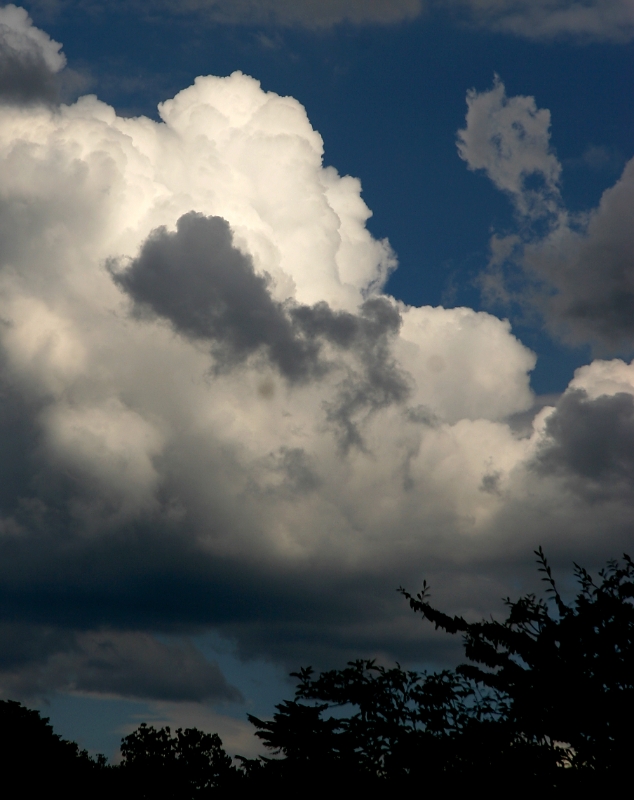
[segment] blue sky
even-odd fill
[[[0,9],[1,213],[3,443],[2,544],[6,568],[0,578],[6,657],[0,676],[1,692],[47,709],[62,733],[112,755],[120,734],[142,718],[217,728],[235,751],[251,747],[245,711],[267,714],[289,689],[283,675],[301,664],[336,665],[357,654],[431,665],[449,663],[455,652],[409,617],[393,590],[428,577],[447,606],[474,614],[489,612],[503,595],[531,587],[531,551],[542,543],[564,574],[573,558],[592,567],[628,548],[634,471],[633,263],[632,206],[634,13],[629,2],[439,2],[292,4],[280,0],[183,4],[151,2],[101,4],[67,0]],[[157,107],[208,74],[227,79],[197,84],[158,114]]]

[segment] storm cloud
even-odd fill
[[[176,701],[241,701],[240,692],[229,685],[216,664],[208,661],[188,640],[165,643],[145,633],[105,631],[79,634],[50,627],[4,623],[0,631],[3,653],[0,663],[0,691],[5,695],[30,700],[49,696],[54,691],[107,694],[130,698]]]

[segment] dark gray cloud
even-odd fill
[[[239,701],[241,696],[238,690],[228,684],[216,663],[207,661],[201,653],[187,640],[177,643],[165,643],[146,633],[114,633],[84,635],[79,639],[80,651],[76,660],[74,687],[80,691],[111,693],[121,696],[178,701],[226,700]]]
[[[539,452],[536,461],[537,469],[544,474],[555,474],[563,476],[571,486],[591,499],[604,499],[611,496],[621,496],[625,499],[631,498],[634,485],[634,395],[622,392],[590,399],[583,389],[574,389],[565,393],[557,404],[555,412],[546,419],[546,432],[549,438]]]
[[[45,697],[56,691],[75,691],[142,699],[177,701],[241,701],[240,692],[228,683],[215,662],[207,661],[189,640],[162,641],[145,632],[127,632],[113,631],[80,633],[57,627],[5,622],[0,625],[0,693],[6,696],[25,698]]]
[[[535,40],[551,40],[557,38],[606,41],[621,43],[630,41],[634,35],[634,13],[628,0],[109,0],[33,0],[28,5],[43,14],[51,15],[63,9],[77,7],[94,11],[125,10],[152,18],[160,14],[173,14],[223,24],[299,26],[319,30],[343,23],[362,25],[373,24],[391,24],[413,20],[430,10],[451,15],[461,23]]]
[[[38,52],[21,52],[13,50],[7,47],[3,37],[3,26],[0,24],[0,101],[24,104],[43,101],[54,102],[58,99],[58,86],[55,75],[50,71],[45,61]]]
[[[424,4],[421,0],[108,0],[34,0],[30,4],[43,13],[53,14],[73,6],[95,11],[112,10],[123,10],[154,18],[159,14],[174,14],[222,24],[301,26],[312,29],[322,29],[345,22],[356,24],[391,24],[419,17]]]
[[[362,436],[357,420],[359,413],[372,412],[396,403],[404,403],[409,393],[408,378],[393,358],[389,346],[390,336],[396,334],[400,326],[400,318],[397,311],[385,300],[377,298],[368,300],[363,304],[360,317],[356,319],[356,348],[364,369],[360,374],[349,374],[340,386],[339,396],[336,402],[327,404],[328,419],[335,424],[340,432],[340,440],[344,450],[352,446],[364,447]]]
[[[629,0],[436,0],[435,5],[464,12],[466,20],[481,27],[533,40],[576,39],[586,42],[595,40],[624,43],[630,41],[634,35],[634,11]]]
[[[227,370],[263,350],[289,381],[302,381],[320,369],[319,347],[316,342],[298,337],[282,305],[273,300],[268,290],[270,277],[256,275],[251,259],[234,247],[230,227],[224,219],[191,212],[178,219],[176,232],[172,233],[163,228],[154,231],[144,244],[139,255],[124,272],[114,273],[114,280],[134,299],[138,316],[150,312],[169,320],[177,331],[191,338],[209,340],[218,370]]]
[[[312,562],[298,568],[273,567],[255,559],[214,557],[181,530],[178,536],[161,532],[159,522],[154,530],[130,530],[107,541],[87,541],[67,535],[61,548],[59,532],[48,540],[24,531],[21,541],[10,548],[4,541],[1,554],[6,567],[0,575],[0,617],[5,621],[0,631],[0,688],[6,696],[44,696],[55,691],[75,690],[163,700],[239,700],[239,694],[228,684],[216,666],[208,662],[182,637],[212,628],[236,642],[242,657],[273,656],[292,669],[308,661],[326,666],[347,657],[383,651],[414,659],[426,651],[426,638],[395,591],[399,583],[417,584],[418,565],[384,570],[381,574],[353,576],[348,569],[334,570]],[[104,621],[121,629],[94,632]],[[168,644],[148,633],[156,630],[168,636]],[[33,557],[33,548],[40,547],[41,557]],[[395,627],[394,616],[405,622]]]
[[[347,376],[340,382],[337,400],[326,403],[327,418],[336,427],[342,447],[346,450],[353,446],[363,447],[363,439],[358,423],[360,414],[376,411],[394,403],[401,403],[407,398],[409,389],[407,377],[397,365],[390,351],[390,340],[398,333],[401,323],[400,315],[395,307],[384,298],[369,298],[361,307],[359,316],[344,312],[333,312],[327,304],[322,302],[312,306],[299,306],[291,309],[290,314],[301,334],[313,341],[321,338],[342,349],[354,352],[362,369],[348,371]]]
[[[588,222],[580,232],[570,229],[560,229],[544,240],[528,247],[524,256],[524,262],[529,274],[546,283],[547,291],[540,301],[552,329],[574,342],[590,342],[613,351],[634,349],[634,162],[630,160],[617,184],[605,192],[598,208],[591,214]]]
[[[363,444],[358,425],[360,415],[403,401],[408,395],[408,380],[391,355],[390,342],[398,333],[401,323],[400,313],[390,301],[382,297],[370,298],[363,303],[358,314],[333,310],[323,301],[312,306],[278,302],[271,296],[269,276],[256,274],[251,258],[235,248],[230,227],[224,219],[191,212],[180,217],[173,233],[162,227],[152,232],[142,247],[139,256],[120,272],[111,264],[114,281],[134,300],[134,312],[137,317],[156,316],[169,320],[176,331],[192,339],[209,341],[217,372],[229,371],[256,354],[264,354],[290,383],[300,383],[323,376],[334,366],[323,352],[325,344],[354,356],[355,364],[346,366],[346,376],[340,383],[337,399],[327,404],[328,419],[337,428],[343,448]]]
[[[57,74],[66,61],[59,51],[61,46],[52,41],[44,32],[34,27],[25,10],[10,4],[0,9],[0,102],[25,105],[42,102],[51,103],[58,100],[60,87]]]

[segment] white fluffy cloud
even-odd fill
[[[77,646],[84,655],[106,646],[120,684],[136,696],[191,697],[230,692],[217,672],[205,670],[194,655],[162,647],[138,632],[216,629],[235,638],[243,654],[265,653],[292,663],[346,657],[352,651],[420,656],[419,633],[392,590],[428,574],[462,608],[478,607],[510,591],[507,581],[537,543],[571,542],[577,559],[594,546],[590,528],[601,523],[603,547],[618,541],[628,492],[608,496],[611,517],[580,480],[567,420],[579,410],[566,399],[537,417],[530,437],[517,435],[513,420],[534,406],[528,378],[535,360],[502,319],[468,309],[410,308],[381,293],[395,259],[388,243],[371,238],[359,181],[322,166],[322,141],[296,100],[263,91],[257,81],[237,72],[226,78],[205,77],[160,106],[161,121],[123,118],[93,96],[69,106],[0,106],[0,375],[3,400],[0,419],[0,612],[9,620],[81,632]],[[504,128],[509,107],[536,128],[527,145],[509,138],[510,160],[519,156],[521,166],[501,169],[488,153],[487,137],[463,137],[464,147],[483,154],[481,163],[506,190],[521,198],[525,173],[540,169],[554,187],[557,174],[547,147],[547,119],[528,101],[505,103],[499,85],[487,119]],[[54,656],[69,644],[54,644],[3,668],[47,676],[47,665],[72,669],[84,661]],[[162,685],[163,677],[179,659],[192,665],[193,689]],[[113,681],[90,669],[80,674],[91,691],[115,692]],[[633,383],[605,379],[601,395],[634,397]],[[605,402],[579,374],[592,413],[605,414]],[[133,659],[160,662],[144,689]],[[629,436],[627,409],[619,399],[617,422]],[[580,524],[591,545],[575,541]],[[597,362],[589,368],[593,376],[608,369]],[[630,474],[623,468],[618,477],[625,488]],[[589,477],[599,484],[609,468]]]

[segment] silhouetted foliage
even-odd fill
[[[516,739],[554,752],[561,766],[583,774],[584,782],[594,777],[604,785],[629,769],[628,763],[634,740],[632,725],[634,704],[634,562],[625,554],[622,563],[611,561],[599,574],[599,580],[596,584],[587,571],[575,563],[575,573],[580,589],[573,603],[564,603],[541,547],[536,552],[551,604],[530,594],[515,601],[505,600],[509,615],[502,623],[494,620],[468,624],[463,618],[445,615],[430,605],[425,586],[415,598],[403,591],[413,609],[448,633],[463,633],[466,656],[471,663],[457,667],[456,673],[478,686],[490,690],[504,709],[503,721]]]
[[[29,709],[18,702],[10,700],[0,701],[0,762],[4,770],[6,784],[8,775],[13,775],[19,780],[19,796],[38,796],[43,792],[50,792],[52,785],[63,786],[65,795],[71,797],[78,797],[88,792],[93,796],[100,796],[101,789],[107,789],[107,781],[104,777],[106,770],[106,760],[102,755],[93,760],[85,750],[80,750],[77,744],[63,739],[53,731],[48,719],[41,717],[38,711]]]
[[[231,787],[240,776],[222,746],[222,742],[217,734],[205,733],[195,728],[177,729],[173,736],[169,726],[158,729],[143,723],[139,728],[122,740],[121,782],[137,798],[176,798],[186,800],[203,796],[215,789]]]
[[[634,563],[625,555],[622,563],[609,562],[596,584],[585,569],[574,565],[580,591],[570,605],[563,600],[541,547],[536,553],[551,603],[530,594],[516,601],[506,600],[508,612],[505,621],[487,620],[473,623],[441,612],[430,604],[427,584],[416,597],[401,589],[414,611],[450,634],[462,634],[468,662],[451,671],[430,674],[409,672],[397,666],[388,670],[372,661],[351,661],[345,669],[326,672],[315,678],[309,668],[294,674],[298,681],[295,700],[283,702],[270,722],[250,717],[264,743],[277,758],[260,760],[258,767],[245,763],[262,784],[269,779],[290,785],[303,774],[325,787],[330,779],[361,779],[363,786],[425,787],[466,788],[498,782],[533,790],[564,790],[619,785],[627,773],[634,738],[632,726],[634,703]]]
[[[429,674],[382,666],[371,660],[352,661],[343,669],[315,674],[309,667],[292,674],[298,680],[294,699],[277,704],[273,719],[265,721],[249,715],[259,738],[272,755],[253,759],[239,757],[238,769],[224,750],[219,736],[194,729],[155,728],[144,724],[122,740],[120,767],[108,767],[103,756],[93,760],[75,745],[56,736],[45,718],[13,701],[0,702],[1,759],[25,774],[24,790],[60,784],[68,797],[116,795],[121,798],[154,798],[162,800],[251,795],[267,791],[282,797],[312,794],[383,796],[386,791],[442,792],[484,790],[490,793],[594,793],[620,789],[629,778],[629,758],[634,740],[634,561],[609,562],[595,583],[587,571],[575,564],[579,590],[573,602],[564,602],[541,547],[536,553],[550,602],[529,594],[515,601],[506,600],[507,619],[473,622],[441,612],[431,605],[427,583],[416,597],[400,588],[413,610],[449,634],[462,634],[467,662],[454,669]],[[42,774],[48,783],[36,783]]]

